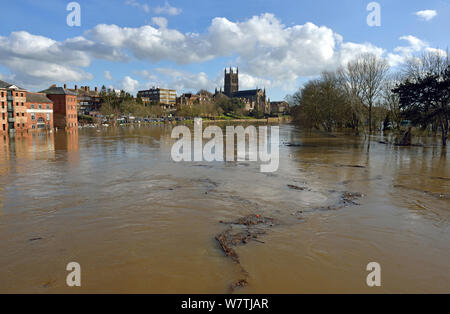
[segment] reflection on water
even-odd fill
[[[122,128],[84,129],[70,133],[28,134],[21,137],[0,137],[0,292],[73,292],[65,284],[66,264],[76,260],[82,267],[82,292],[130,292],[223,293],[239,275],[239,268],[223,255],[213,237],[225,228],[218,221],[228,221],[253,213],[275,218],[281,223],[264,236],[264,243],[252,242],[237,249],[242,263],[249,274],[249,286],[240,291],[247,293],[284,292],[450,292],[449,269],[450,252],[449,235],[450,173],[447,152],[431,139],[423,139],[425,147],[402,148],[379,144],[376,136],[369,146],[366,140],[340,134],[305,133],[288,124],[280,126],[280,167],[276,173],[261,173],[257,162],[174,163],[170,158],[171,127],[162,125]],[[365,194],[359,205],[334,211],[314,210],[333,204],[344,190]],[[366,286],[366,264],[375,261],[382,265],[382,287],[375,290]],[[292,189],[288,185],[302,187],[303,191]]]

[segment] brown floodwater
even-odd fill
[[[382,136],[374,136],[369,146],[368,139],[341,134],[307,133],[287,124],[280,126],[280,167],[276,173],[261,173],[258,162],[175,163],[171,159],[171,127],[163,125],[91,129],[81,129],[75,132],[18,136],[14,138],[0,137],[0,293],[227,293],[231,284],[242,276],[240,267],[224,254],[214,237],[228,227],[218,221],[231,221],[250,214],[258,214],[275,219],[279,222],[257,240],[236,248],[242,266],[248,273],[248,286],[237,291],[241,293],[351,293],[450,292],[450,177],[449,152],[441,149],[438,138],[419,139],[425,147],[398,147],[381,144]],[[357,206],[350,206],[336,210],[316,210],[336,202],[343,191],[364,193]],[[81,264],[82,288],[66,287],[66,266],[70,261]],[[368,288],[366,265],[374,261],[381,265],[381,287]],[[302,190],[291,189],[288,184],[306,188]]]

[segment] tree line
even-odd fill
[[[259,115],[258,111],[249,114],[245,110],[245,104],[242,99],[234,98],[230,98],[222,94],[213,97],[213,94],[205,90],[200,90],[197,95],[202,96],[206,96],[207,100],[203,101],[195,100],[192,105],[188,105],[178,106],[175,111],[166,109],[166,107],[158,103],[144,103],[139,96],[135,98],[130,94],[122,90],[118,93],[110,90],[108,92],[105,87],[102,87],[100,94],[102,101],[100,112],[105,116],[112,117],[118,117],[124,115],[132,115],[138,117],[152,117],[157,118],[164,117],[170,114],[180,117],[192,118],[197,117],[209,118],[226,117],[243,117],[248,115],[255,116]]]
[[[311,80],[287,99],[293,107],[291,111],[294,119],[300,125],[309,129],[321,129],[331,132],[337,129],[351,128],[357,136],[362,132],[371,134],[374,130],[394,128],[399,131],[404,121],[423,129],[429,129],[436,133],[440,130],[442,137],[442,145],[446,146],[448,135],[450,112],[450,67],[448,55],[436,50],[427,52],[418,57],[412,57],[403,64],[397,71],[393,71],[389,66],[386,60],[369,53],[363,54],[334,71],[324,71],[319,78]]]

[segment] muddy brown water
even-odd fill
[[[0,137],[0,293],[51,293],[227,293],[231,284],[240,278],[241,269],[221,249],[214,237],[227,228],[219,221],[231,221],[254,214],[272,218],[280,222],[256,240],[235,248],[242,266],[248,273],[248,284],[236,293],[278,293],[341,292],[345,293],[412,292],[450,292],[450,198],[449,152],[443,151],[436,139],[420,139],[426,146],[405,148],[381,144],[382,136],[374,136],[369,147],[367,139],[338,134],[331,137],[321,133],[306,133],[290,125],[280,125],[280,168],[273,174],[260,173],[258,163],[249,162],[231,163],[174,163],[170,157],[170,126],[146,126],[121,128],[81,129],[76,132],[18,136],[14,138]],[[81,265],[82,288],[66,287],[66,264],[74,261]],[[360,205],[331,210],[323,210],[336,202],[343,191],[365,194],[357,201]],[[370,288],[366,285],[366,265],[374,261],[381,265],[382,287]]]

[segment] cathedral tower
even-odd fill
[[[226,68],[225,71],[225,77],[224,92],[226,96],[232,97],[233,93],[239,91],[239,81],[238,74],[239,76],[239,72],[238,68],[235,74],[233,70],[230,66],[230,70],[228,74]]]

